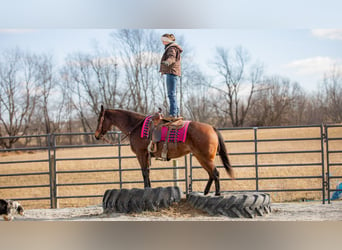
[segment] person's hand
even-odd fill
[[[162,61],[161,63],[167,66],[169,66],[171,64],[167,61]]]

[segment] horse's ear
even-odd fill
[[[99,113],[103,113],[104,109],[103,105],[101,105],[101,112]]]

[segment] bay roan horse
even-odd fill
[[[233,178],[233,170],[229,160],[223,138],[219,131],[210,125],[203,123],[192,121],[188,127],[187,137],[184,143],[168,143],[168,159],[181,157],[191,152],[197,159],[203,168],[207,171],[209,178],[204,191],[205,196],[209,192],[212,182],[215,181],[215,195],[220,195],[220,188],[219,173],[214,163],[215,157],[218,151],[224,167],[228,174]],[[98,120],[97,128],[95,134],[95,139],[101,139],[114,125],[129,137],[131,149],[136,155],[141,167],[144,181],[144,188],[151,187],[149,172],[149,154],[148,149],[149,139],[145,138],[141,138],[141,130],[145,116],[138,113],[125,110],[115,109],[104,109],[101,104],[101,111]],[[154,157],[160,157],[162,152],[163,142],[157,142],[157,151],[150,156]]]

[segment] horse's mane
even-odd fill
[[[144,114],[137,112],[129,110],[121,109],[117,108],[119,109],[112,109],[108,108],[107,110],[115,111],[129,113],[142,116],[146,116]]]
[[[128,113],[130,116],[138,119],[142,119],[146,117],[146,115],[133,111],[122,109],[106,109],[109,111],[124,113]]]

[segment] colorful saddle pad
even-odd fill
[[[168,143],[169,142],[185,142],[187,134],[188,127],[190,123],[190,121],[184,121],[184,123],[182,127],[178,129],[171,128],[167,126],[162,126],[161,131],[161,141],[165,141],[168,133],[168,130],[171,129],[169,135]],[[141,132],[141,138],[148,138],[149,134],[150,126],[149,128],[150,122],[151,118],[152,120],[152,115],[151,115],[147,117],[146,117],[143,124]]]

